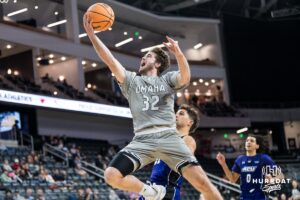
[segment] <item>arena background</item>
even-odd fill
[[[192,74],[191,85],[176,94],[176,105],[183,103],[192,104],[200,110],[201,122],[197,130],[193,135],[198,145],[196,155],[203,168],[222,193],[225,199],[239,199],[239,186],[223,180],[224,175],[215,158],[217,152],[223,152],[228,159],[228,165],[232,165],[235,158],[244,152],[243,144],[248,133],[253,133],[263,136],[269,154],[281,168],[286,177],[299,181],[300,116],[300,102],[299,85],[300,3],[296,0],[196,0],[103,0],[102,2],[112,6],[117,19],[110,30],[97,34],[122,64],[129,70],[137,71],[144,49],[162,43],[167,34],[177,40],[189,62]],[[89,6],[98,2],[93,0],[8,0],[0,2],[0,125],[1,167],[7,163],[12,166],[17,158],[21,169],[19,176],[22,180],[8,181],[1,181],[0,199],[9,199],[10,195],[32,196],[36,199],[136,199],[137,195],[112,189],[104,183],[103,172],[112,156],[133,138],[132,120],[127,101],[122,95],[111,73],[102,61],[97,56],[83,28],[82,17]],[[270,198],[287,199],[292,197],[292,184],[284,184],[281,190],[270,194]],[[185,182],[182,192],[182,199],[199,199],[200,194]],[[144,181],[148,180],[151,170],[151,165],[135,174]],[[53,177],[53,181],[40,180],[46,174],[39,174],[42,168]],[[116,43],[132,38],[131,42],[116,47]],[[178,69],[173,56],[171,70]],[[26,164],[30,167],[31,175],[26,174]],[[245,131],[236,131],[246,127]]]

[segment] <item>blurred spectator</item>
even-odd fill
[[[5,195],[4,200],[13,200],[13,195],[11,191],[9,190],[8,189],[5,193]]]
[[[53,179],[57,181],[65,181],[66,179],[66,172],[62,170],[60,171],[59,169],[55,169],[53,172]]]
[[[26,191],[26,196],[25,194],[26,200],[34,200],[33,191],[33,189],[31,188],[27,188]]]
[[[28,155],[27,157],[27,161],[29,169],[29,172],[34,176],[38,176],[39,172],[39,165],[35,163],[32,155]]]
[[[292,183],[292,198],[291,196],[292,200],[300,200],[300,194],[299,185],[297,181],[295,180],[293,180]]]
[[[4,169],[3,168],[3,173],[1,174],[0,179],[2,183],[8,183],[13,182],[12,175],[9,173],[12,173],[8,171]]]
[[[15,173],[18,172],[20,171],[18,170],[21,170],[20,164],[18,159],[16,158],[15,157],[14,162],[12,166],[12,170],[13,169]]]
[[[96,159],[95,162],[96,167],[103,169],[103,159],[101,155],[99,154],[98,154]]]
[[[113,190],[109,188],[109,199],[112,200],[119,200],[119,197],[117,195]]]
[[[86,188],[85,193],[85,200],[93,200],[93,193],[91,189],[92,188]]]
[[[39,179],[40,181],[44,181],[51,184],[55,184],[55,181],[51,175],[49,174],[48,173],[46,170],[40,170]]]
[[[85,200],[85,197],[84,190],[80,188],[79,190],[78,188],[77,195],[77,200]]]
[[[2,166],[4,170],[9,171],[9,172],[13,171],[13,170],[9,164],[9,163],[7,159],[5,159],[3,163],[3,166]]]
[[[86,174],[88,173],[81,168],[81,164],[77,164],[75,167],[75,170],[76,174],[80,175],[82,178],[86,178],[88,174]]]
[[[280,200],[287,200],[286,196],[283,192],[280,196]]]
[[[25,197],[21,196],[19,192],[17,191],[16,191],[14,196],[14,200],[26,200]]]
[[[99,191],[96,189],[94,189],[93,196],[94,200],[100,199]]]
[[[42,188],[38,188],[36,191],[37,195],[37,200],[46,200],[44,193],[44,190]]]
[[[19,121],[17,120],[15,120],[14,125],[12,127],[11,131],[12,135],[12,139],[15,140],[16,140],[20,132],[18,124],[19,124]]]

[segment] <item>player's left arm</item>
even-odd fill
[[[194,137],[188,136],[184,137],[183,139],[185,143],[191,151],[193,153],[193,155],[196,149],[196,143],[194,139],[192,138]]]
[[[179,72],[177,76],[177,81],[179,85],[181,87],[186,85],[190,83],[191,76],[190,69],[188,62],[186,58],[182,52],[177,42],[176,42],[171,38],[167,36],[166,37],[169,43],[164,42],[164,44],[169,51],[174,55],[177,61],[179,69]]]

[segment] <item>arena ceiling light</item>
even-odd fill
[[[23,8],[25,9],[22,9],[12,12],[6,15],[9,17],[22,13],[28,11],[28,8]]]
[[[58,21],[47,25],[48,28],[52,27],[66,23],[67,21],[65,18],[64,20]]]
[[[196,44],[193,48],[195,49],[198,49],[204,45],[201,43]]]
[[[81,38],[88,36],[87,35],[87,33],[82,33],[81,35],[80,33],[78,37]],[[101,31],[94,31],[95,34],[99,33]]]
[[[83,34],[79,34],[79,38],[86,37],[87,35],[87,33],[81,33]]]
[[[246,127],[241,129],[240,129],[235,132],[238,134],[248,131],[248,128]]]
[[[160,48],[165,47],[164,44],[160,44],[158,45],[157,45],[145,48],[141,49],[141,52],[145,52],[150,50],[154,48]],[[176,43],[179,41],[175,41]],[[167,43],[168,45],[171,43]]]
[[[133,41],[133,40],[132,36],[131,38],[129,38],[120,42],[116,44],[115,43],[115,47],[119,47],[132,41]]]

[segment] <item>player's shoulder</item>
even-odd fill
[[[174,74],[178,74],[180,72],[178,71],[169,71],[165,73],[160,77],[165,78],[170,77],[174,75]]]
[[[136,72],[125,69],[125,72],[126,74],[136,76],[138,74]]]
[[[261,159],[266,160],[272,160],[272,159],[269,155],[265,154],[261,154]]]
[[[240,155],[236,158],[236,162],[238,162],[242,160],[242,159],[246,157],[246,155]]]
[[[195,140],[192,136],[188,135],[184,137],[183,138],[184,141],[195,142]]]

